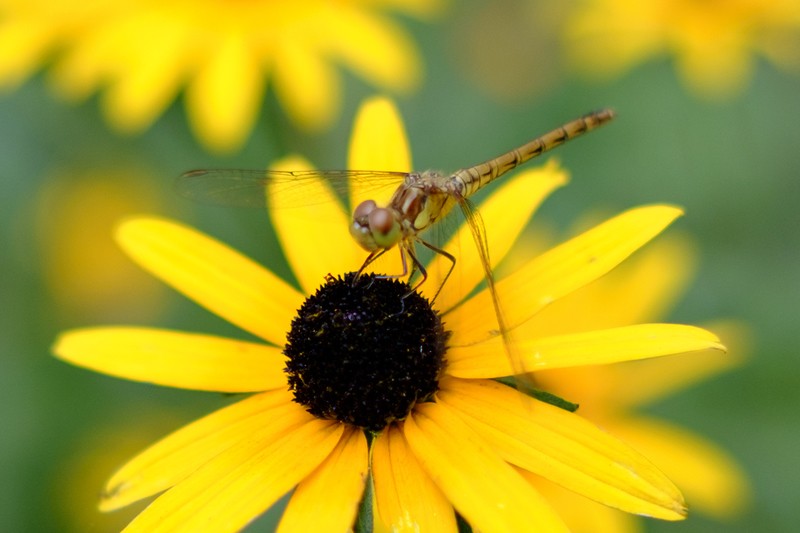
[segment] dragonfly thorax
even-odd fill
[[[353,220],[350,227],[350,233],[359,245],[367,251],[372,252],[393,247],[402,237],[401,226],[392,209],[379,207],[373,200],[366,200],[357,206],[353,213]]]

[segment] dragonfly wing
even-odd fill
[[[375,191],[376,196],[382,195],[385,190],[394,190],[404,179],[407,174],[402,172],[361,170],[259,170],[237,169],[204,169],[190,171],[177,178],[175,185],[176,192],[182,196],[204,204],[257,208],[265,208],[267,191],[280,193],[282,205],[273,207],[287,208],[314,205],[327,200],[322,199],[317,195],[308,194],[309,184],[322,181],[332,188],[339,198],[346,201],[349,196],[349,189],[353,183],[358,183],[360,190]]]
[[[518,388],[523,389],[523,381],[528,373],[523,359],[517,351],[505,318],[497,293],[495,281],[490,259],[485,227],[478,211],[468,198],[463,197],[458,200],[459,206],[470,229],[476,247],[492,301],[498,328],[497,332],[502,339],[503,348],[510,363],[513,374],[517,380]]]

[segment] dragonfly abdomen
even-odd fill
[[[537,156],[602,125],[613,119],[615,115],[611,109],[604,109],[583,116],[567,123],[523,145],[500,156],[469,168],[459,170],[454,173],[451,179],[459,183],[457,187],[461,190],[464,196],[469,196],[484,186],[511,170]]]

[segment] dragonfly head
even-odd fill
[[[401,239],[401,229],[399,221],[395,218],[391,210],[377,206],[373,200],[366,200],[357,206],[353,213],[353,219],[350,229],[350,233],[359,245],[366,250],[372,252],[377,250],[390,248]]]

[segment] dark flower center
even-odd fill
[[[317,417],[337,420],[373,431],[379,431],[392,421],[405,418],[416,403],[429,400],[437,390],[449,333],[445,331],[439,317],[426,299],[411,290],[406,283],[363,274],[354,285],[354,273],[348,273],[344,278],[328,276],[327,282],[305,301],[293,321],[284,351],[288,359],[285,370],[295,400]]]

